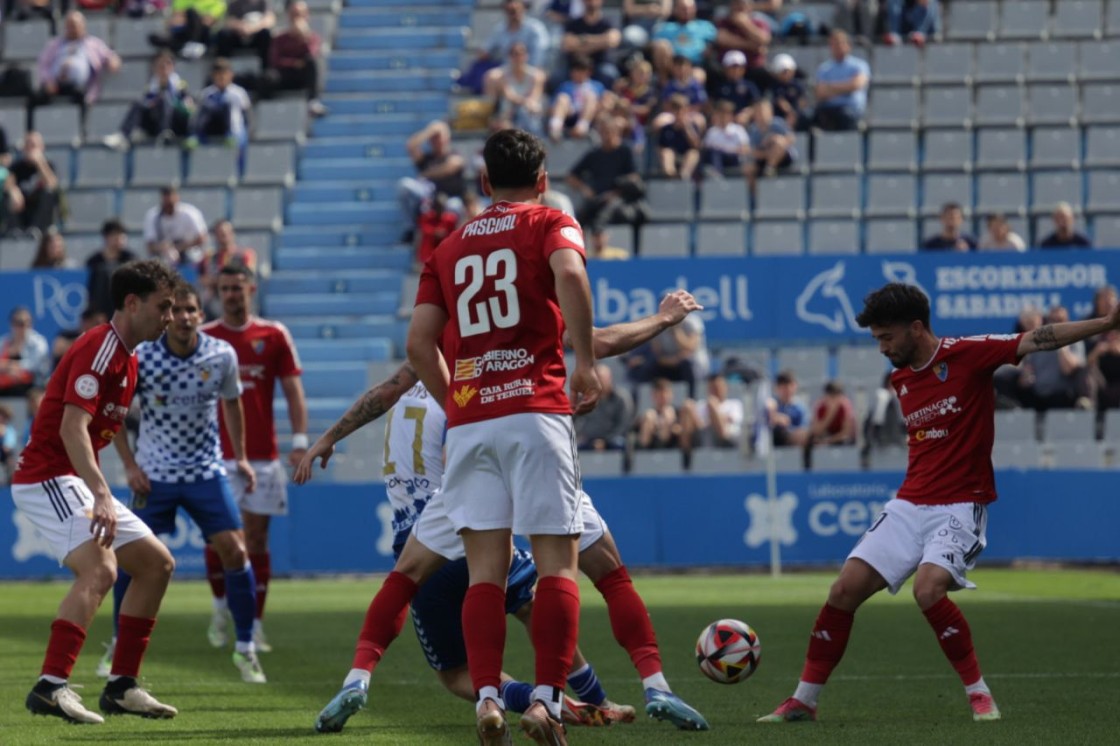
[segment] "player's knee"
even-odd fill
[[[100,597],[106,596],[112,588],[117,578],[117,565],[112,562],[103,562],[82,572],[80,578]]]
[[[467,667],[462,666],[453,669],[436,671],[437,676],[441,683],[449,692],[462,699],[473,702],[475,698]]]
[[[855,610],[865,598],[864,594],[852,580],[841,575],[831,586],[827,603],[836,608],[851,611]]]
[[[923,610],[930,608],[946,596],[946,589],[939,584],[931,583],[919,583],[915,582],[913,589],[913,596],[918,606]]]

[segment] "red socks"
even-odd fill
[[[410,601],[417,594],[418,586],[411,579],[401,573],[395,571],[390,573],[369,605],[363,626],[356,647],[352,667],[372,671],[388,647],[401,631]]]
[[[61,619],[55,619],[51,625],[51,633],[40,675],[56,677],[62,679],[69,679],[76,660],[83,646],[86,636],[85,630],[79,626],[69,621]]]
[[[834,607],[826,603],[817,617],[812,633],[801,677],[802,682],[825,685],[830,674],[839,663],[844,653],[850,634],[855,614]]]
[[[141,618],[120,614],[118,621],[118,636],[112,664],[111,675],[133,677],[137,677],[141,663],[149,643],[152,630],[156,622],[156,618]]]
[[[206,575],[211,588],[213,597],[219,599],[224,598],[226,594],[225,579],[225,572],[219,554],[207,543],[204,551]]]
[[[271,573],[270,552],[266,552],[259,554],[250,554],[250,562],[256,582],[256,619],[262,619]]]
[[[617,641],[628,653],[641,678],[646,678],[663,671],[655,633],[646,606],[636,591],[625,567],[620,567],[601,578],[596,586],[606,602],[612,630]]]
[[[580,604],[578,586],[573,580],[557,576],[542,577],[538,582],[531,618],[530,631],[536,657],[536,686],[550,686],[562,691],[566,687],[578,636]],[[502,598],[504,604],[504,592]]]
[[[960,677],[965,687],[975,683],[981,678],[981,673],[974,649],[969,626],[959,608],[946,596],[929,608],[923,611],[926,618],[932,628],[945,655]]]
[[[506,634],[505,590],[497,585],[489,583],[480,583],[469,587],[462,606],[462,626],[472,684],[476,692],[487,686],[498,688],[501,684],[501,672]],[[536,642],[536,621],[541,600],[541,588],[546,579],[542,579],[538,585],[537,594],[533,610],[532,639]],[[560,677],[561,687],[566,684],[565,677]]]

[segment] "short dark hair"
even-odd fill
[[[189,296],[194,298],[195,302],[201,309],[201,298],[199,292],[193,285],[183,278],[179,278],[172,290],[172,294],[174,299],[184,298]]]
[[[111,277],[111,294],[115,311],[123,309],[127,295],[137,295],[144,301],[151,293],[161,289],[170,289],[174,287],[179,278],[178,274],[159,260],[147,259],[128,262],[117,269]]]
[[[101,235],[104,237],[117,233],[125,233],[127,232],[122,222],[116,218],[111,218],[105,221],[104,221],[101,227]]]
[[[796,383],[796,378],[793,371],[787,369],[779,372],[775,378],[775,385],[786,385]]]
[[[495,133],[488,138],[483,149],[483,156],[489,181],[492,187],[499,189],[531,187],[535,185],[545,159],[545,150],[541,141],[530,133],[517,129],[505,129]]]
[[[19,315],[26,314],[31,317],[34,318],[30,308],[24,305],[16,305],[10,310],[9,317],[10,321],[15,319]]]
[[[219,57],[214,60],[211,69],[211,74],[222,72],[232,72],[233,68],[229,59],[224,57]]]
[[[591,59],[588,55],[581,53],[574,53],[569,60],[569,70],[578,70],[589,71],[593,69],[593,64]]]
[[[167,196],[178,193],[178,188],[175,184],[170,184],[160,188],[160,192],[161,196]]]
[[[250,281],[254,281],[254,274],[252,270],[242,262],[229,262],[220,269],[218,274],[228,276],[238,276]]]
[[[941,207],[940,215],[941,213],[943,215],[951,211],[964,211],[960,203],[950,201],[945,203]]]
[[[881,288],[868,294],[864,300],[864,310],[855,318],[861,329],[873,326],[887,326],[900,323],[907,324],[919,320],[926,328],[930,328],[930,306],[928,297],[916,286],[900,283],[889,283]]]

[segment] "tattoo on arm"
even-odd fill
[[[1039,350],[1052,350],[1057,349],[1062,346],[1057,340],[1053,325],[1043,325],[1034,330],[1033,335],[1035,344]]]
[[[381,390],[383,384],[366,391],[360,398],[328,431],[328,435],[334,443],[343,439],[353,432],[383,415],[387,410],[382,401]],[[396,376],[388,382],[393,386],[398,381]]]

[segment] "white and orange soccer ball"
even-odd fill
[[[734,684],[749,678],[757,668],[761,655],[760,641],[756,632],[746,623],[735,619],[722,619],[707,626],[699,636],[696,646],[696,657],[700,669],[709,679],[722,684]]]

